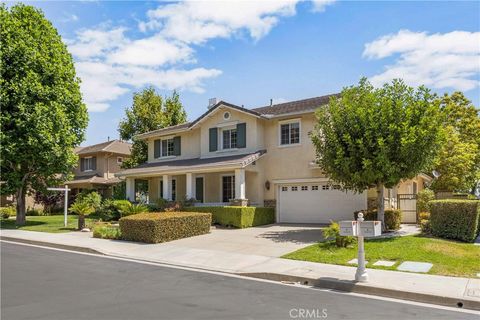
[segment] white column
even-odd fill
[[[171,177],[168,175],[163,175],[163,198],[166,200],[171,200]]]
[[[127,200],[131,201],[135,201],[135,179],[133,178],[126,178],[126,196]]]
[[[242,169],[236,169],[235,172],[235,199],[246,199],[245,190],[246,190],[245,175],[245,169],[241,168]]]
[[[195,180],[195,175],[191,173],[186,173],[186,196],[187,200],[195,197],[194,186],[195,188],[195,183],[194,178]]]

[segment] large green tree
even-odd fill
[[[86,107],[82,102],[82,97],[72,58],[56,29],[44,16],[42,12],[34,7],[19,4],[8,8],[4,5],[0,5],[0,99],[1,113],[0,117],[1,127],[0,137],[2,194],[15,193],[17,205],[16,223],[22,226],[25,222],[25,195],[32,189],[42,189],[47,185],[55,185],[68,175],[78,160],[73,150],[84,138],[84,132],[88,122],[88,115]]]
[[[438,102],[428,89],[421,87],[416,90],[406,85],[400,79],[376,89],[364,78],[355,86],[344,88],[339,96],[331,99],[328,105],[319,109],[317,113],[318,122],[312,134],[312,140],[316,148],[317,161],[321,169],[332,179],[342,184],[345,188],[361,192],[371,187],[376,187],[378,194],[378,219],[384,222],[384,208],[383,195],[384,187],[393,187],[403,179],[414,177],[430,164],[435,155],[439,140],[440,115]]]
[[[186,122],[186,114],[178,94],[175,90],[171,96],[163,97],[157,93],[153,87],[148,87],[141,91],[133,94],[133,102],[132,107],[125,110],[125,118],[120,122],[119,127],[120,137],[125,140],[133,140],[131,158],[123,162],[123,168],[131,168],[147,161],[148,155],[148,147],[145,141],[135,139],[135,135],[158,129],[179,124]]]
[[[450,95],[446,94],[439,99],[443,118],[444,139],[433,168],[441,174],[432,184],[432,189],[439,191],[472,191],[480,179],[480,121],[479,112],[472,103],[460,92],[456,92]]]

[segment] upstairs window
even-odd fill
[[[174,154],[174,140],[173,138],[171,139],[161,140],[161,156],[164,157],[169,156],[173,156]]]
[[[80,159],[80,168],[82,172],[87,171],[91,171],[96,170],[96,157],[85,157]]]
[[[222,149],[232,149],[237,148],[237,130],[236,128],[234,129],[226,129],[222,130]]]
[[[300,142],[300,123],[299,121],[295,121],[293,122],[285,123],[281,123],[280,126],[280,145],[290,145],[299,144]]]

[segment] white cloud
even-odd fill
[[[124,37],[125,28],[120,27],[109,30],[105,30],[103,27],[95,29],[85,29],[78,32],[75,40],[69,40],[69,49],[72,54],[82,60],[102,57],[116,49],[125,46],[129,41]]]
[[[407,30],[401,30],[397,33],[384,36],[366,44],[363,56],[370,59],[379,59],[396,56],[395,63],[386,66],[384,71],[370,78],[372,84],[378,86],[395,78],[401,78],[411,85],[425,85],[436,89],[447,88],[466,91],[476,88],[480,85],[478,78],[480,74],[480,32],[455,31],[442,34],[429,34],[425,32],[414,32]]]
[[[312,0],[313,7],[312,11],[315,12],[324,12],[326,7],[327,6],[332,4],[337,0]]]

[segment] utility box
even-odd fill
[[[381,225],[381,221],[362,221],[360,224],[360,232],[359,236],[370,237],[380,236],[382,234]]]
[[[340,231],[340,235],[343,236],[357,236],[357,221],[340,221],[339,223]]]

